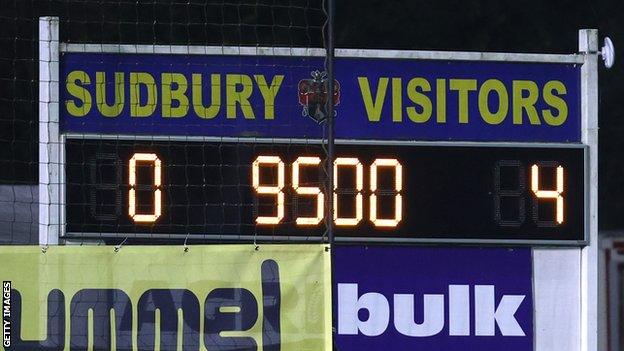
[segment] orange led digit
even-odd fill
[[[265,225],[272,224],[277,224],[281,222],[284,217],[284,195],[283,191],[285,180],[285,169],[284,164],[279,156],[258,156],[252,165],[252,179],[253,187],[258,194],[275,194],[277,201],[277,212],[276,216],[258,216],[256,219],[256,223]],[[277,166],[278,170],[278,181],[276,186],[262,185],[260,183],[260,169],[261,165],[266,165]]]
[[[564,189],[563,182],[564,184],[564,170],[562,166],[557,166],[556,171],[556,190],[541,190],[539,187],[539,169],[538,165],[534,164],[531,170],[531,187],[536,197],[536,204],[539,199],[556,199],[556,223],[561,225],[564,221],[564,211],[563,196],[561,195]],[[538,215],[534,212],[534,216]]]
[[[402,196],[400,193],[402,189],[402,165],[395,159],[376,159],[370,167],[370,188],[371,192],[370,199],[370,221],[377,227],[396,227],[402,219]],[[395,171],[395,212],[394,218],[386,219],[377,218],[377,197],[376,193],[377,189],[377,179],[378,167],[393,167]]]
[[[358,158],[337,158],[334,163],[334,169],[333,173],[334,179],[334,193],[333,195],[334,219],[336,226],[355,226],[360,222],[363,216],[363,197],[361,192],[363,188],[363,167]],[[355,217],[350,218],[338,217],[338,195],[335,191],[339,188],[338,181],[338,173],[339,167],[350,166],[355,167],[356,171],[356,190],[357,192],[355,202]]]
[[[129,161],[129,183],[130,187],[129,194],[129,204],[128,211],[129,215],[135,222],[144,223],[153,223],[160,217],[162,204],[161,203],[161,190],[159,189],[161,185],[161,162],[155,153],[135,153]],[[154,214],[137,214],[136,211],[137,204],[136,193],[136,166],[137,162],[152,162],[154,166],[153,186],[157,189],[154,190]]]
[[[324,195],[318,187],[303,187],[299,186],[299,172],[300,166],[309,165],[319,165],[321,161],[319,157],[298,157],[293,164],[292,173],[292,186],[298,195],[316,196],[317,200],[317,209],[315,217],[297,217],[296,220],[297,225],[318,225],[323,220],[324,212]]]

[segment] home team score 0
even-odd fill
[[[65,136],[65,236],[120,236],[217,239],[222,240],[309,240],[324,235],[326,215],[323,203],[330,195],[336,209],[333,219],[338,240],[504,242],[562,244],[585,244],[587,148],[580,141],[580,67],[573,64],[449,61],[342,57],[336,60],[336,131],[335,186],[331,195],[324,188],[322,129],[317,117],[322,76],[309,74],[323,66],[323,58],[288,56],[164,55],[83,53],[64,53],[61,57],[61,131]]]

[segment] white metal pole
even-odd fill
[[[581,100],[582,142],[589,146],[589,172],[588,176],[589,196],[587,211],[589,211],[589,223],[587,227],[589,231],[589,245],[583,248],[581,254],[581,351],[596,351],[598,347],[598,301],[597,260],[599,244],[598,239],[598,134],[598,62],[597,58],[598,44],[598,33],[596,29],[584,29],[579,31],[579,52],[584,55],[584,61],[581,71]]]
[[[39,244],[45,246],[58,244],[60,229],[60,209],[61,201],[60,166],[61,148],[59,127],[59,17],[41,17],[39,21]]]

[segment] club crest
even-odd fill
[[[312,78],[300,80],[298,84],[298,98],[299,104],[303,106],[302,115],[310,117],[318,123],[321,123],[326,120],[328,114],[327,111],[327,98],[328,82],[327,73],[323,71],[312,71],[311,74]],[[340,85],[338,81],[334,79],[334,90],[332,98],[334,106],[337,106],[340,102]],[[334,115],[336,115],[336,111],[334,109]]]

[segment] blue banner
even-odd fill
[[[324,86],[313,79],[311,72],[324,69],[324,57],[138,54],[65,53],[61,56],[60,73],[61,130],[65,132],[119,134],[288,138],[322,138],[324,126],[311,117],[322,118],[314,90]],[[344,139],[552,142],[580,142],[580,66],[571,64],[525,63],[339,57],[335,63],[336,79],[340,89],[336,91],[336,137]]]
[[[337,328],[336,347],[341,351],[382,350],[388,351],[411,350],[434,350],[457,351],[471,350],[490,351],[527,351],[533,349],[532,262],[530,248],[505,249],[500,248],[381,247],[341,246],[334,249],[334,317]]]

